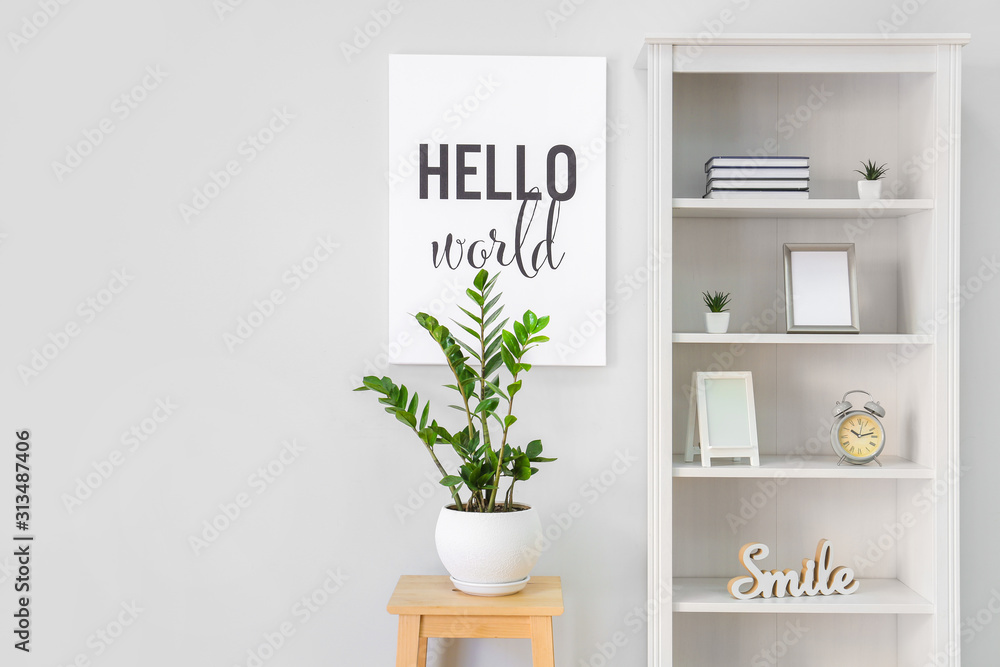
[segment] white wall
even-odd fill
[[[627,640],[610,665],[645,665],[645,627],[628,614],[646,601],[645,466],[646,293],[618,289],[645,263],[646,119],[645,73],[632,69],[644,33],[705,31],[726,7],[737,9],[725,32],[874,32],[895,18],[906,32],[971,31],[974,42],[964,50],[963,276],[969,280],[995,254],[1000,232],[990,195],[995,191],[1000,95],[1000,7],[971,0],[803,2],[793,0],[469,2],[462,0],[404,0],[378,36],[348,62],[339,46],[391,3],[245,0],[221,18],[209,0],[95,0],[69,3],[15,53],[8,37],[0,48],[0,415],[3,469],[10,469],[14,430],[32,429],[34,565],[32,665],[253,665],[246,653],[284,625],[294,631],[265,665],[391,665],[396,634],[384,605],[399,573],[443,573],[433,550],[433,526],[445,493],[421,499],[431,467],[418,444],[376,408],[371,395],[351,394],[352,380],[385,349],[387,285],[386,80],[388,53],[600,55],[609,58],[608,115],[622,131],[608,147],[608,290],[619,306],[610,320],[607,368],[533,370],[521,418],[559,459],[522,492],[560,534],[535,571],[563,576],[568,613],[555,623],[560,665],[601,665],[600,647],[620,631]],[[993,619],[1000,582],[990,551],[1000,546],[994,472],[1000,461],[993,425],[1000,281],[987,281],[963,309],[963,616]],[[439,664],[526,665],[527,642],[455,642]],[[241,169],[203,212],[186,222],[177,208],[231,160]],[[222,337],[275,289],[284,299],[247,341],[230,351]],[[51,165],[106,118],[113,128],[73,172],[58,180]],[[990,665],[1000,646],[1000,623],[993,621],[965,643],[965,665]],[[196,555],[187,540],[238,498],[249,502],[229,528]],[[53,0],[8,0],[0,11],[0,26],[6,34]],[[318,237],[339,245],[306,281],[283,280],[286,271],[317,250]],[[0,556],[0,628],[8,639],[14,600],[8,556]],[[115,100],[142,82],[147,66],[167,74],[128,115]],[[52,339],[65,344],[38,375],[23,382],[16,370]],[[443,383],[439,368],[394,368],[395,379],[423,387]],[[272,120],[283,130],[252,160],[240,143]],[[321,590],[331,571],[346,580],[324,605],[307,614],[299,601]],[[87,499],[67,510],[65,499],[89,473],[110,467]],[[115,630],[122,603],[143,609],[110,647],[95,633]],[[287,450],[272,484],[257,475],[293,439],[301,451]],[[586,511],[563,530],[554,518],[576,501]],[[394,508],[412,499],[419,508],[401,520]],[[142,442],[121,435],[143,424],[150,433]],[[0,493],[4,518],[11,512],[9,486]],[[86,306],[87,298],[105,299],[101,313]],[[168,416],[156,400],[175,403]]]

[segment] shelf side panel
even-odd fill
[[[946,324],[938,334],[934,378],[936,425],[938,444],[935,464],[938,472],[936,483],[944,491],[935,507],[935,571],[937,575],[935,598],[939,612],[936,652],[950,646],[960,646],[960,589],[959,482],[961,471],[959,456],[959,394],[958,375],[959,347],[959,310],[963,304],[962,287],[959,266],[959,239],[960,189],[959,174],[961,133],[960,46],[938,47],[936,134],[951,138],[946,149],[939,152],[934,163],[935,199],[942,204],[935,209],[935,302],[947,311]],[[971,277],[979,267],[967,267],[966,272]],[[958,664],[956,656],[949,656],[949,664]]]
[[[671,353],[672,317],[672,240],[671,223],[673,194],[671,190],[673,142],[671,117],[673,108],[673,75],[670,46],[650,45],[648,49],[648,123],[649,135],[648,238],[651,272],[648,307],[648,457],[648,545],[647,552],[649,619],[647,635],[649,665],[669,664],[672,653],[672,550],[673,538],[672,511],[672,466],[670,454],[672,423],[672,357]]]

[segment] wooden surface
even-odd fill
[[[564,612],[560,577],[533,577],[523,590],[513,595],[497,597],[480,597],[467,595],[457,590],[447,576],[403,575],[399,580],[387,607],[389,613],[399,615],[399,622],[396,667],[426,667],[427,637],[484,638],[531,638],[533,667],[554,667],[554,645],[551,618]]]
[[[542,576],[532,577],[527,586],[517,594],[499,597],[481,597],[468,595],[456,590],[448,576],[402,575],[399,580],[387,606],[389,613],[400,615],[467,615],[510,616],[558,616],[564,612],[560,577],[556,576]]]

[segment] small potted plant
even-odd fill
[[[705,313],[705,317],[706,331],[711,334],[726,333],[728,329],[730,314],[727,307],[730,302],[731,297],[730,293],[715,292],[714,294],[706,291],[702,293],[704,303],[709,308],[709,312]]]
[[[530,350],[550,339],[540,333],[548,325],[549,317],[537,317],[530,309],[507,330],[508,318],[500,319],[502,293],[492,294],[500,274],[490,277],[485,269],[478,273],[466,294],[472,302],[469,309],[461,308],[469,324],[455,322],[468,335],[467,342],[454,337],[448,328],[426,313],[415,314],[416,321],[440,347],[451,378],[446,387],[456,392],[462,425],[455,431],[431,418],[429,401],[421,405],[418,394],[386,377],[367,376],[355,391],[373,391],[380,395],[379,404],[419,438],[441,475],[440,484],[448,488],[453,502],[440,512],[434,537],[439,557],[459,590],[476,595],[503,595],[515,593],[527,584],[529,573],[540,556],[541,522],[535,509],[514,501],[514,483],[526,481],[539,471],[533,464],[556,460],[542,457],[542,443],[538,439],[516,446],[512,428],[517,420],[513,410],[515,397],[522,389],[523,377],[532,367],[524,358]],[[434,450],[436,445],[445,445],[456,453],[460,463],[456,474],[448,474]],[[504,369],[510,378],[501,382]]]
[[[888,171],[887,165],[878,166],[874,161],[870,160],[866,162],[861,162],[863,169],[856,169],[855,172],[861,174],[864,178],[858,181],[858,188],[859,198],[863,200],[876,200],[881,198],[882,182],[883,175]]]

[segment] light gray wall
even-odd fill
[[[384,607],[398,574],[442,572],[433,549],[433,522],[446,496],[425,481],[431,469],[420,447],[374,406],[371,397],[347,392],[386,347],[387,251],[386,143],[387,53],[596,55],[608,58],[608,114],[624,131],[608,148],[608,291],[619,307],[610,320],[607,368],[535,369],[528,387],[533,405],[521,414],[559,458],[521,496],[538,507],[556,538],[535,571],[563,576],[568,613],[555,622],[560,665],[602,665],[600,650],[620,632],[626,640],[609,665],[645,665],[645,625],[630,613],[646,600],[646,293],[622,287],[646,261],[646,74],[632,68],[645,32],[702,32],[728,7],[737,17],[725,32],[875,32],[895,18],[905,32],[972,32],[974,40],[964,51],[963,278],[971,278],[995,254],[1000,234],[995,204],[1000,96],[1000,6],[976,0],[715,1],[589,0],[479,2],[436,0],[350,2],[229,0],[236,10],[218,14],[225,0],[95,0],[62,5],[53,0],[7,0],[0,13],[5,36],[46,5],[60,11],[16,51],[8,36],[0,50],[0,251],[0,397],[4,468],[10,466],[12,431],[32,428],[36,543],[33,665],[66,665],[79,657],[96,665],[246,665],[265,634],[292,629],[267,666],[392,664],[396,623]],[[987,281],[962,310],[963,616],[992,620],[1000,583],[992,553],[1000,544],[995,472],[1000,461],[994,427],[999,281]],[[527,642],[454,642],[440,664],[509,665],[528,660]],[[188,224],[178,208],[231,160],[242,171]],[[106,117],[115,129],[60,182],[51,166]],[[284,298],[247,341],[230,350],[223,337],[276,289]],[[1000,623],[991,622],[965,643],[965,665],[991,665],[1000,649]],[[189,541],[210,522],[239,499],[246,505],[225,531],[196,554]],[[392,19],[349,63],[341,48],[374,13]],[[134,110],[114,101],[142,81],[147,66],[167,74]],[[272,120],[282,131],[252,160],[240,143]],[[123,604],[134,602],[143,610],[109,647],[95,632],[114,629]],[[443,382],[438,368],[405,368],[392,373],[419,387]],[[46,367],[24,382],[16,370],[54,339]],[[284,273],[315,251],[326,260],[299,284]],[[1,569],[0,614],[9,626],[13,605],[10,575]],[[67,508],[67,497],[97,469],[88,498]],[[584,510],[571,524],[557,520],[574,502]],[[322,591],[331,571],[341,588],[329,597]],[[269,465],[281,474],[269,482],[254,471]],[[316,251],[318,236],[340,247]],[[306,613],[302,597],[325,602]],[[100,312],[86,305],[87,298],[105,299]],[[122,434],[146,427],[143,441]],[[287,439],[297,445],[276,462]]]

